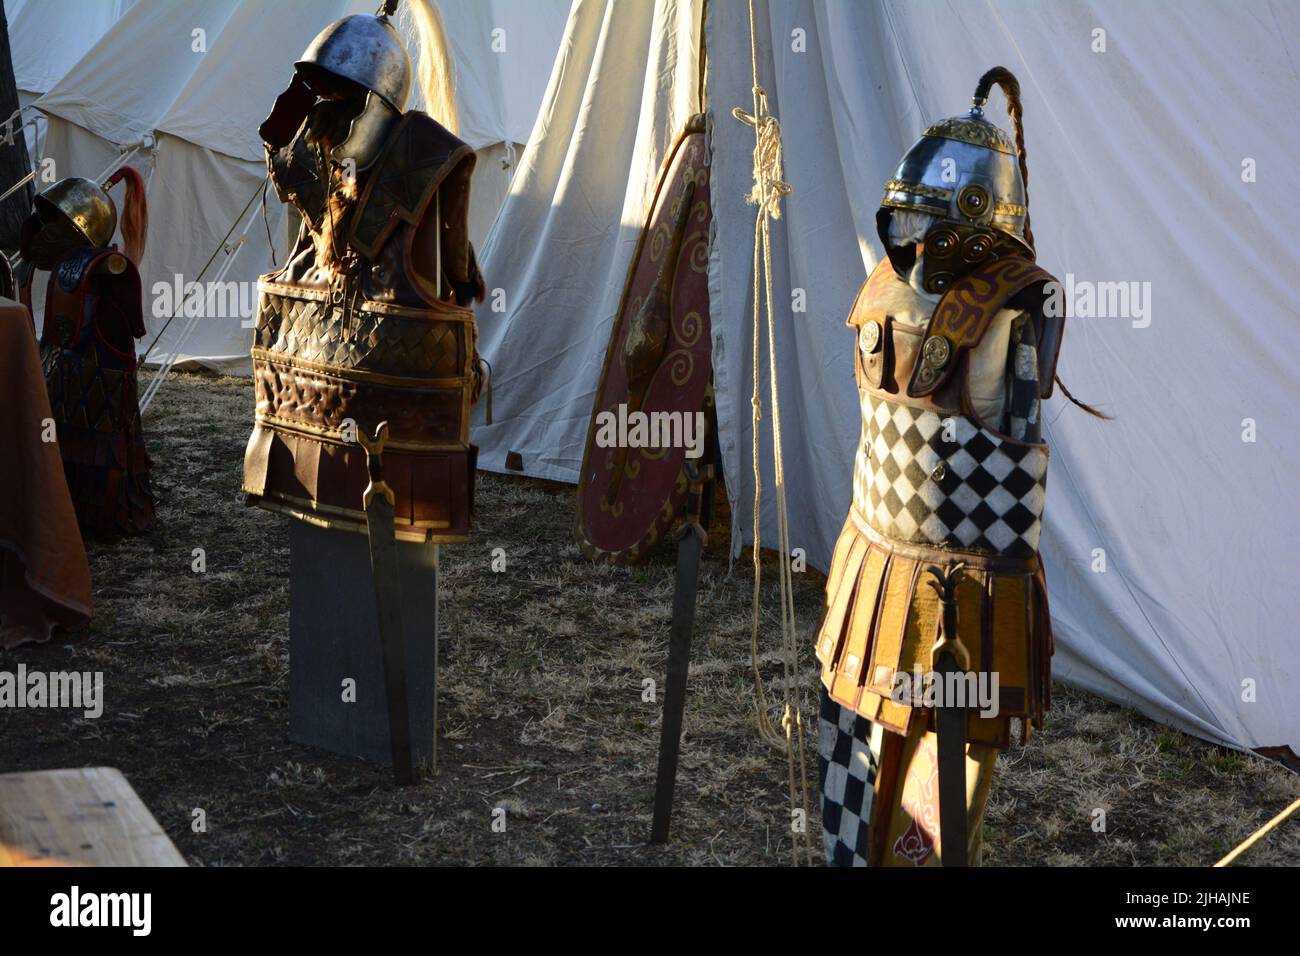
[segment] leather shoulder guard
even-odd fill
[[[470,179],[477,159],[472,148],[423,112],[412,111],[404,114],[364,188],[349,240],[352,247],[371,260],[401,222],[417,227],[437,191],[442,191],[444,233],[443,252],[446,271],[457,278],[469,275],[468,250],[468,214]]]
[[[61,318],[71,339],[85,314],[85,299],[91,292],[91,279],[99,279],[101,284],[94,287],[111,301],[111,308],[125,319],[127,330],[134,339],[145,335],[141,282],[137,268],[129,258],[112,248],[79,247],[66,254],[59,262],[51,276],[46,303],[47,322]],[[123,266],[121,273],[98,268],[113,256],[119,257]],[[54,321],[54,327],[59,328],[60,321]]]
[[[849,327],[859,328],[879,310],[869,309],[869,304],[878,300],[891,285],[899,281],[888,258],[882,258],[858,292],[846,322]]]
[[[1027,259],[1015,257],[998,258],[985,266],[958,279],[941,298],[930,319],[921,348],[921,356],[914,369],[906,391],[913,397],[929,396],[945,384],[960,364],[960,356],[978,345],[1000,310],[1012,304],[1034,316],[1039,344],[1039,394],[1045,398],[1050,395],[1064,315],[1048,317],[1047,313],[1061,310],[1044,308],[1049,284],[1057,282],[1053,276]]]

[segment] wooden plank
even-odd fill
[[[92,767],[0,775],[0,865],[186,866],[183,858],[119,770],[114,768]]]

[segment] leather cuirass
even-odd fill
[[[250,503],[327,526],[364,530],[363,493],[368,481],[365,453],[354,437],[388,421],[390,438],[383,453],[385,478],[394,491],[396,531],[403,539],[442,542],[465,541],[472,523],[475,450],[469,440],[470,406],[478,391],[475,314],[456,300],[482,295],[483,287],[467,235],[469,184],[475,160],[473,150],[423,113],[404,114],[374,168],[358,183],[359,195],[342,228],[347,250],[336,266],[318,261],[313,232],[329,214],[324,191],[299,140],[271,155],[272,179],[282,199],[296,203],[305,221],[290,261],[280,271],[262,276],[252,354],[256,400],[255,425],[246,450],[243,486]],[[454,297],[444,298],[437,279],[438,263]]]
[[[977,418],[967,397],[966,356],[942,317],[977,284],[965,282],[940,301],[927,328],[907,325],[873,307],[881,286],[900,281],[891,268],[880,268],[864,288],[847,323],[858,331],[858,379],[863,428],[855,462],[853,505],[855,515],[886,539],[934,550],[936,561],[951,552],[1030,559],[1038,550],[1049,452],[1045,443],[1020,441]],[[967,303],[972,314],[961,321],[980,328],[979,337],[968,337],[966,351],[976,346],[1013,288],[997,299],[980,290],[983,299]],[[1044,282],[1051,277],[1027,262],[1016,278]]]
[[[939,596],[925,584],[928,568],[950,570],[961,564],[957,595],[960,636],[975,671],[999,675],[998,716],[971,716],[970,740],[1006,746],[1011,716],[1039,720],[1048,700],[1051,633],[1039,548],[1049,450],[1036,436],[1039,362],[1033,349],[1014,346],[1005,358],[1011,383],[1021,376],[1032,392],[1035,427],[1026,432],[1013,407],[1008,422],[981,420],[970,399],[970,358],[1001,311],[1012,301],[1029,312],[1020,321],[1030,339],[1051,276],[1026,259],[1004,257],[960,279],[941,297],[923,326],[901,321],[882,307],[901,280],[886,259],[867,280],[847,320],[856,333],[855,364],[863,427],[854,467],[852,505],[833,559],[827,587],[827,610],[816,649],[830,698],[897,733],[907,733],[918,714],[929,721],[933,712],[894,693],[897,676],[928,670],[940,612]]]
[[[83,536],[131,534],[145,531],[154,524],[155,508],[149,477],[151,463],[144,444],[139,404],[135,340],[144,334],[140,279],[134,263],[112,248],[79,247],[64,255],[50,274],[40,346],[42,364],[66,479]],[[22,297],[29,302],[28,285]]]

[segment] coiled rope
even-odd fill
[[[783,455],[779,390],[776,358],[770,221],[780,218],[780,201],[792,192],[792,186],[783,179],[781,129],[778,119],[768,111],[767,94],[759,82],[754,1],[748,0],[752,75],[753,113],[735,107],[732,116],[754,128],[753,187],[746,201],[756,207],[753,261],[753,333],[752,450],[754,485],[753,536],[754,580],[751,627],[751,661],[753,670],[759,737],[786,754],[789,797],[792,810],[803,809],[803,857],[810,866],[815,861],[808,819],[809,806],[802,703],[798,680],[798,651],[790,562],[791,553]],[[769,716],[769,704],[759,664],[758,637],[760,618],[761,578],[760,530],[762,489],[759,428],[762,415],[760,344],[764,310],[768,337],[770,402],[772,411],[773,467],[777,506],[782,632],[783,693],[784,703],[781,734],[772,726]],[[801,864],[800,840],[791,840],[795,865]]]

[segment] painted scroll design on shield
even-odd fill
[[[666,221],[655,227],[649,239],[650,264],[661,263],[648,295],[632,300],[628,328],[618,357],[628,379],[628,414],[644,411],[645,399],[664,373],[677,389],[690,382],[696,369],[692,349],[702,336],[705,320],[697,310],[678,316],[673,295],[682,261],[696,274],[707,273],[708,257],[707,224],[711,213],[706,199],[696,203],[697,188],[707,185],[708,169],[700,168],[690,171],[683,179],[684,188],[670,207],[671,228]],[[635,481],[641,474],[642,462],[664,460],[668,446],[630,448],[622,442],[605,456],[605,469],[615,472],[599,507],[617,518],[624,510],[619,497],[625,481]],[[693,219],[697,226],[688,238],[687,230]]]

